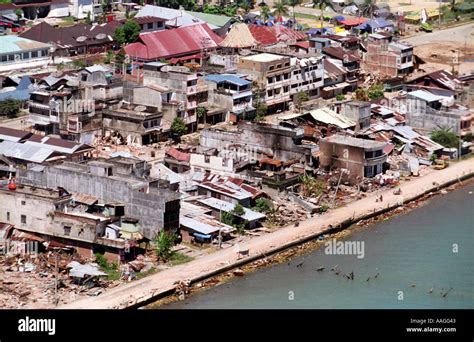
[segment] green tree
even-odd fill
[[[89,10],[87,13],[86,19],[85,17],[85,22],[87,25],[91,25],[92,23],[91,14]]]
[[[357,88],[353,96],[355,100],[362,101],[368,101],[369,99],[368,95],[368,91],[366,89],[362,88]]]
[[[326,187],[325,182],[312,176],[308,175],[305,175],[301,177],[302,185],[302,192],[304,196],[309,197],[316,197],[321,195],[324,191]]]
[[[256,211],[261,213],[265,213],[269,211],[272,207],[270,200],[269,200],[265,198],[257,198],[255,202],[255,206],[252,208]]]
[[[267,113],[268,108],[266,104],[262,103],[259,103],[256,108],[256,116],[261,117],[263,118]]]
[[[339,101],[343,101],[345,98],[346,97],[342,94],[338,94],[337,96],[336,94],[336,100]]]
[[[360,9],[363,15],[370,17],[372,19],[373,19],[373,15],[375,10],[376,10],[375,0],[364,0],[363,4],[360,7]]]
[[[300,109],[301,108],[303,103],[309,100],[309,98],[308,93],[304,91],[301,91],[297,94],[296,99],[296,104],[295,102],[296,107]]]
[[[232,210],[232,212],[230,212],[236,216],[243,216],[245,213],[244,207],[241,204],[237,203]]]
[[[15,10],[15,14],[18,18],[19,19],[23,17],[23,10],[22,10],[18,8],[18,9]]]
[[[273,8],[274,10],[273,12],[274,16],[278,18],[278,19],[283,16],[287,16],[288,14],[288,7],[286,6],[286,2],[283,0],[281,0],[275,3]]]
[[[288,0],[287,3],[288,5],[292,7],[293,18],[295,22],[295,7],[301,4],[302,2],[302,0]]]
[[[440,129],[433,131],[431,134],[431,139],[441,145],[447,148],[458,148],[459,146],[459,139],[456,134],[448,129]]]
[[[188,130],[185,122],[182,118],[178,117],[176,117],[173,121],[171,127],[171,131],[174,136],[178,138],[187,133],[187,129]]]
[[[140,26],[134,20],[128,19],[125,24],[120,27],[116,28],[116,29],[113,35],[113,39],[121,46],[134,42],[138,39],[140,32]]]
[[[323,28],[324,24],[324,10],[328,7],[334,9],[334,7],[331,0],[313,0],[313,8],[319,8],[320,12],[320,16],[321,28]]]
[[[383,84],[378,83],[370,86],[368,90],[367,95],[371,100],[378,100],[384,97],[384,88]]]
[[[248,1],[246,0],[241,0],[236,6],[242,10],[244,14],[248,14],[250,12],[251,8],[251,7]]]
[[[201,120],[202,118],[202,122],[206,122],[207,109],[205,107],[201,106],[198,106],[196,110],[197,117]]]
[[[0,116],[15,117],[19,114],[22,105],[22,101],[13,99],[12,98],[8,98],[0,102]]]
[[[157,0],[156,3],[157,6],[165,7],[175,9],[179,9],[180,5],[181,7],[182,5],[185,10],[193,10],[196,4],[197,3],[193,0]]]
[[[269,19],[271,12],[270,8],[267,6],[262,6],[260,10],[260,17],[264,20],[262,21],[267,21]]]
[[[176,238],[177,237],[173,234],[164,230],[161,230],[157,236],[155,240],[156,249],[156,253],[159,258],[164,261],[167,261],[173,255],[172,248],[175,244]]]

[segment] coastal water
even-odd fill
[[[435,197],[419,208],[365,228],[359,228],[342,241],[364,241],[364,258],[359,258],[355,255],[327,255],[324,247],[295,258],[289,262],[266,268],[222,284],[201,293],[189,297],[184,301],[171,304],[161,308],[177,309],[258,308],[357,308],[474,308],[474,184],[472,183],[447,194]],[[330,269],[335,265],[342,271],[338,275]],[[343,275],[354,272],[354,280],[349,280]],[[316,271],[321,267],[326,267],[323,271]]]

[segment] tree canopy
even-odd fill
[[[114,35],[113,37],[116,42],[121,46],[134,42],[138,39],[140,32],[140,27],[135,21],[130,19],[126,21],[126,22],[123,26],[119,27],[115,30]]]

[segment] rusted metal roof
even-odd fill
[[[262,45],[272,45],[283,41],[283,42],[291,40],[306,40],[306,35],[302,32],[296,31],[283,25],[267,26],[253,25],[249,25],[250,31],[255,39]]]
[[[133,58],[137,58],[143,60],[156,60],[162,58],[169,58],[183,56],[189,54],[194,54],[199,52],[204,48],[208,49],[217,48],[222,39],[211,30],[207,24],[198,24],[179,28],[155,32],[140,35],[139,41],[129,44],[125,47],[126,54]]]
[[[94,196],[82,193],[76,192],[72,192],[72,198],[75,202],[82,203],[88,205],[92,205],[98,202],[98,198]]]
[[[185,153],[180,151],[175,148],[172,147],[166,151],[166,154],[170,156],[179,161],[184,161],[189,162],[190,158],[190,154],[189,153]]]

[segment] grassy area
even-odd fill
[[[295,17],[298,18],[307,19],[320,20],[320,16],[305,13],[301,13],[295,12]]]
[[[61,19],[62,21],[57,25],[62,26],[71,26],[75,24],[75,17],[71,16],[69,16]]]
[[[181,264],[186,263],[193,260],[194,258],[182,253],[177,252],[175,253],[174,253],[168,261],[168,262],[171,266],[175,266]]]
[[[145,277],[153,274],[157,272],[157,270],[156,268],[152,268],[149,270],[144,272],[140,272],[136,273],[136,279],[141,279]]]

